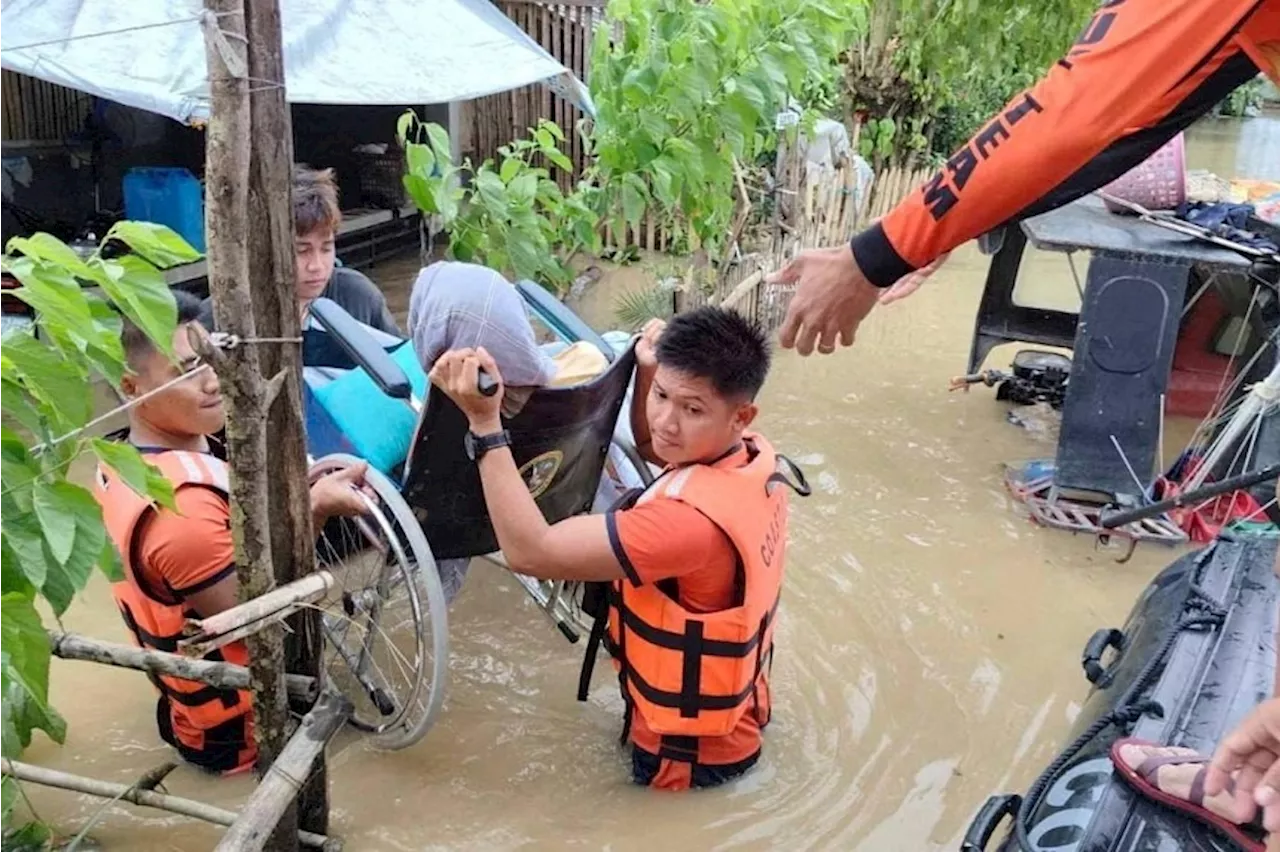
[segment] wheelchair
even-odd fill
[[[366,515],[355,519],[332,519],[324,528],[317,549],[318,561],[342,578],[322,614],[328,677],[356,704],[351,724],[369,733],[377,747],[400,750],[421,740],[441,709],[448,668],[448,604],[436,562],[481,557],[505,567],[489,517],[477,468],[466,456],[463,439],[469,427],[465,416],[444,393],[431,393],[410,341],[376,337],[333,302],[319,298],[310,309],[317,328],[304,332],[304,411],[313,478],[356,460],[368,461]],[[535,325],[563,344],[590,343],[604,355],[608,365],[595,377],[577,386],[536,388],[515,416],[504,418],[516,463],[539,508],[550,524],[593,509],[607,460],[616,480],[625,464],[635,485],[651,484],[655,472],[636,452],[624,412],[633,384],[636,357],[629,335],[611,345],[541,286],[526,280],[515,284]],[[540,580],[513,573],[530,598],[571,643],[590,631],[580,583]]]

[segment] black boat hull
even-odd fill
[[[1220,852],[1237,847],[1214,830],[1138,795],[1113,770],[1108,751],[1116,738],[1130,736],[1212,752],[1220,738],[1273,690],[1276,660],[1275,636],[1280,618],[1280,580],[1276,578],[1277,539],[1242,535],[1220,538],[1203,550],[1181,557],[1157,576],[1137,601],[1122,629],[1100,629],[1088,642],[1081,660],[1088,679],[1094,684],[1071,733],[1071,743],[1025,795],[993,796],[979,811],[966,834],[962,852],[981,851],[1003,826],[1000,852],[1136,852]]]

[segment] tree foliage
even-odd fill
[[[561,194],[548,168],[573,168],[561,151],[564,130],[545,120],[526,138],[501,149],[499,162],[452,164],[448,135],[438,125],[420,124],[412,111],[403,115],[397,132],[406,154],[405,186],[421,211],[439,216],[450,235],[449,255],[562,287],[572,277],[566,261],[578,250],[598,251],[600,221],[609,221],[617,233],[639,224],[650,210],[689,247],[717,248],[726,236],[734,208],[735,163],[752,161],[776,146],[775,116],[799,95],[827,104],[835,96],[839,54],[863,19],[864,0],[709,0],[613,0],[593,40],[590,83],[597,116],[578,127],[593,161],[569,195]]]
[[[1048,3],[980,2],[973,0],[876,0],[867,27],[845,57],[845,91],[849,109],[865,121],[894,120],[898,137],[888,151],[875,144],[869,152],[877,164],[914,155],[949,155],[989,117],[1018,92],[1032,85],[1062,56],[1089,21],[1097,0],[1054,0]]]
[[[90,436],[84,429],[93,418],[93,381],[101,379],[117,384],[127,370],[120,338],[122,313],[144,330],[160,349],[171,356],[176,314],[174,299],[159,267],[196,260],[201,256],[168,227],[124,221],[110,229],[98,250],[85,259],[48,233],[10,240],[0,263],[22,286],[7,291],[35,309],[36,325],[6,333],[0,353],[0,382],[3,386],[4,422],[0,429],[0,549],[2,556],[0,579],[0,689],[3,701],[3,756],[19,758],[38,728],[59,744],[65,738],[66,723],[49,702],[50,646],[38,605],[40,601],[59,619],[87,583],[95,566],[112,580],[122,577],[119,557],[103,526],[100,508],[90,491],[67,480],[71,462],[88,451],[113,468],[133,489],[171,507],[174,495],[168,481],[131,446]],[[4,817],[7,825],[15,794],[14,781],[4,779]]]

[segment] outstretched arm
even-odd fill
[[[852,239],[852,249],[859,268],[871,283],[885,288],[952,249],[1004,223],[1045,212],[1099,188],[1135,166],[1232,91],[1258,74],[1260,69],[1232,37],[1251,15],[1267,13],[1258,0],[1111,0],[1102,4],[1071,49],[1036,86],[1016,96],[992,118],[927,182],[878,222]]]
[[[960,245],[1004,223],[1046,211],[1092,191],[1132,168],[1263,67],[1266,58],[1249,54],[1237,35],[1243,25],[1269,24],[1278,0],[1105,0],[1068,54],[1034,87],[1014,97],[924,185],[877,222],[840,247],[803,252],[768,280],[798,285],[779,335],[782,345],[804,353],[834,351],[837,341],[851,346],[859,324],[892,285]]]

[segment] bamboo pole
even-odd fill
[[[258,623],[270,620],[278,621],[300,606],[323,598],[334,585],[334,577],[328,570],[320,570],[278,588],[262,596],[202,619],[187,619],[186,627],[187,638],[179,642],[179,648],[190,654],[192,646],[211,642],[225,635],[246,627],[261,627]],[[221,647],[225,641],[211,647]]]
[[[154,791],[141,784],[128,785],[98,780],[4,758],[0,763],[0,773],[20,781],[110,799],[118,799],[142,807],[148,807],[190,817],[221,826],[232,826],[238,818],[237,813],[193,800]],[[338,852],[342,844],[335,839],[311,832],[299,832],[298,839],[302,845],[330,852]]]
[[[239,817],[224,835],[214,852],[256,852],[263,849],[284,812],[288,809],[309,776],[312,766],[323,753],[325,746],[352,713],[352,704],[348,699],[333,691],[326,691],[314,707],[306,716],[247,801]]]
[[[52,653],[61,659],[91,662],[201,682],[222,689],[248,689],[250,685],[249,668],[230,663],[188,659],[179,655],[99,640],[74,634],[49,631]],[[307,702],[314,702],[318,692],[315,679],[300,675],[287,675],[285,684],[290,695]]]
[[[748,296],[759,284],[763,279],[764,275],[762,271],[756,271],[746,277],[739,283],[719,303],[719,307],[726,309],[734,308],[737,304]]]

